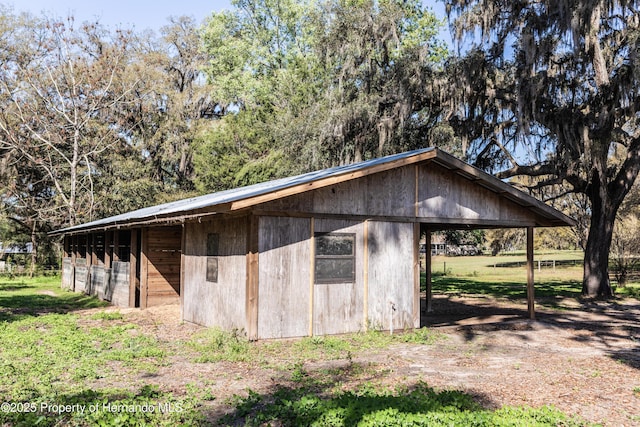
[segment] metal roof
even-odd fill
[[[355,173],[373,173],[399,166],[423,161],[431,159],[447,169],[454,170],[461,175],[478,182],[486,188],[504,195],[521,206],[532,208],[540,215],[548,219],[552,225],[574,225],[573,220],[555,209],[502,181],[436,148],[432,147],[383,157],[270,181],[153,206],[51,232],[53,235],[73,233],[98,229],[106,229],[180,216],[204,209],[211,210],[207,213],[215,213],[215,208],[219,207],[221,212],[227,212],[229,204],[243,201],[243,207],[251,206],[265,201],[264,196],[271,196],[270,200],[309,190],[310,185],[329,179],[341,178],[340,181],[353,179]]]

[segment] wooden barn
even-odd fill
[[[427,248],[431,230],[454,228],[522,227],[528,229],[529,309],[533,318],[533,227],[571,226],[574,222],[562,213],[499,180],[433,147],[159,205],[60,230],[53,234],[64,235],[63,287],[96,295],[119,306],[143,307],[180,302],[183,320],[207,326],[245,330],[250,339],[276,338],[345,333],[371,328],[396,330],[420,327],[419,244],[421,232],[427,232]]]

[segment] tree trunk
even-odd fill
[[[608,274],[609,255],[612,241],[615,217],[617,209],[609,203],[606,203],[603,197],[597,196],[592,197],[592,213],[589,233],[585,250],[584,263],[584,272],[582,290],[582,296],[605,298],[613,296]]]
[[[37,243],[38,245],[36,230],[37,221],[34,220],[31,231],[31,243],[32,247],[31,260],[30,272],[29,276],[34,278],[37,261]]]

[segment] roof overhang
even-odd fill
[[[155,224],[175,224],[189,219],[240,211],[267,202],[340,183],[408,165],[426,162],[433,162],[519,205],[532,211],[537,216],[536,226],[574,226],[575,221],[557,210],[489,174],[464,162],[437,148],[426,148],[356,163],[266,182],[145,208],[55,231],[50,235],[79,234],[95,231],[134,227]]]

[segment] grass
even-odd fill
[[[259,426],[274,424],[284,426],[406,426],[504,426],[511,425],[534,426],[576,426],[585,425],[581,421],[572,419],[549,406],[537,409],[508,407],[493,411],[482,408],[470,395],[454,390],[438,391],[419,381],[415,386],[409,388],[383,389],[375,386],[365,387],[359,390],[337,393],[329,397],[323,397],[303,389],[278,388],[266,401],[264,396],[250,391],[246,397],[237,397],[234,403],[235,411],[224,418],[225,424],[232,425]]]
[[[456,257],[434,256],[432,260],[432,274],[433,292],[438,293],[461,295],[485,295],[513,299],[526,298],[526,255],[522,253],[515,253],[510,255],[490,256]],[[534,260],[535,267],[534,276],[537,297],[561,297],[578,298],[581,293],[582,270],[579,252],[564,252],[551,252],[535,255]],[[537,260],[548,261],[556,260],[556,266],[554,269],[551,263],[544,263],[538,268]]]
[[[156,338],[156,334],[143,329],[119,311],[103,310],[105,304],[93,298],[59,289],[59,277],[0,281],[0,395],[9,406],[0,411],[0,425],[25,426],[89,425],[118,426],[176,425],[203,426],[216,422],[238,425],[460,425],[577,425],[565,415],[551,408],[506,408],[490,410],[481,407],[470,395],[454,390],[436,390],[407,378],[404,386],[390,390],[385,380],[393,368],[372,362],[357,361],[358,357],[403,343],[416,346],[439,345],[446,337],[426,328],[392,335],[374,331],[347,335],[249,343],[242,331],[203,330],[181,341]],[[177,360],[236,367],[235,371],[267,369],[275,374],[273,387],[261,394],[251,391],[228,402],[232,412],[225,418],[207,419],[207,407],[218,398],[207,385],[225,377],[204,378],[196,384],[184,384],[164,390],[151,380],[162,369],[181,369],[173,365]]]

